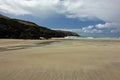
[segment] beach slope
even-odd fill
[[[36,40],[0,40],[0,80],[120,80],[120,41],[118,40],[113,40],[93,39],[86,39],[72,40],[68,40],[60,39],[62,40],[54,39],[52,40],[44,40],[46,41]],[[53,41],[51,44],[44,45],[44,43],[42,42],[50,42]],[[7,48],[7,50],[2,50],[6,48]],[[16,48],[16,45],[18,49],[13,49]],[[9,48],[14,48],[12,49],[8,49]]]

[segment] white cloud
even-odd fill
[[[42,17],[44,16],[45,17],[49,14],[53,14],[57,13],[60,14],[64,14],[68,17],[72,18],[77,17],[83,18],[94,19],[96,17],[101,19],[107,22],[114,22],[119,23],[120,21],[120,15],[119,17],[120,12],[119,3],[120,5],[120,0],[98,0],[100,1],[92,0],[0,0],[0,9],[1,11],[13,14],[20,15],[27,14],[31,14],[36,15]]]
[[[18,15],[31,14],[36,16],[45,17],[50,15],[48,14],[54,14],[59,6],[59,0],[53,0],[55,1],[51,0],[0,0],[0,10],[4,12],[13,14]]]
[[[99,29],[105,29],[110,30],[111,33],[119,33],[120,31],[120,24],[118,23],[106,23],[104,24],[97,24],[95,27]]]
[[[94,19],[94,17],[97,17],[108,22],[114,22],[112,21],[116,22],[120,22],[120,18],[119,16],[120,12],[119,3],[120,5],[120,0],[110,0],[112,1],[108,0],[98,0],[100,1],[96,0],[98,1],[94,0],[75,0],[77,1],[73,0],[65,0],[63,4],[64,8],[64,12],[68,13],[69,16],[69,14],[71,15],[72,13],[72,16],[80,17],[82,18],[86,17],[90,19]]]
[[[102,30],[98,29],[94,28],[96,27],[90,25],[90,26],[77,29],[62,29],[58,28],[60,29],[54,29],[57,30],[62,30],[71,31],[79,33],[91,34],[96,33],[102,33]]]
[[[97,24],[96,27],[99,28],[119,28],[120,24],[118,23],[106,23],[104,24]]]

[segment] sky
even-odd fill
[[[0,14],[3,14],[10,17],[15,18],[26,20],[34,22],[39,25],[40,25],[53,29],[69,30],[70,31],[76,32],[81,35],[85,36],[104,37],[120,37],[120,4],[120,0],[0,0]]]

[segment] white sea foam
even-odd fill
[[[79,36],[81,37],[75,36],[68,36],[64,38],[71,39],[109,39],[116,40],[120,40],[120,37],[85,37]]]

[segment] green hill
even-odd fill
[[[20,39],[40,39],[42,37],[46,39],[48,39],[54,37],[58,37],[73,36],[79,36],[78,34],[70,32],[69,31],[69,35],[65,35],[68,34],[68,32],[65,33],[65,31],[57,31],[49,29],[45,27],[40,26],[32,22],[22,20],[14,19],[4,16],[0,14],[0,38],[5,38]]]

